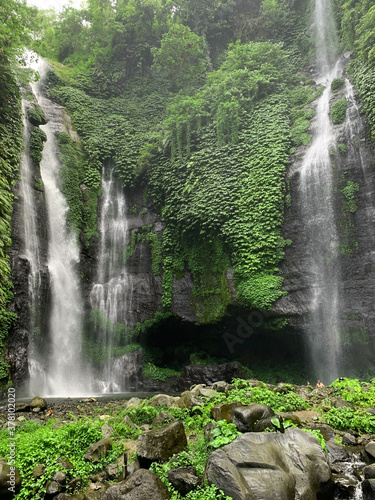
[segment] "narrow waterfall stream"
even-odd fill
[[[131,285],[126,269],[124,250],[129,241],[129,235],[127,217],[127,209],[124,192],[112,166],[109,170],[104,170],[102,176],[102,201],[100,219],[100,236],[101,240],[97,271],[97,279],[92,289],[90,297],[92,312],[95,316],[96,332],[96,340],[104,354],[103,367],[99,383],[101,392],[117,392],[126,390],[123,383],[124,373],[121,356],[114,360],[116,342],[125,336],[131,308]]]
[[[44,147],[42,160],[40,166],[43,183],[47,209],[49,238],[48,243],[48,268],[50,277],[51,297],[51,308],[49,322],[49,334],[43,354],[43,361],[35,358],[35,353],[31,350],[29,354],[30,358],[30,366],[38,364],[39,370],[30,370],[31,382],[31,387],[37,386],[39,395],[81,395],[89,392],[88,382],[89,378],[81,358],[82,342],[82,311],[83,305],[77,268],[79,260],[79,250],[76,236],[69,231],[66,222],[67,204],[61,192],[59,174],[60,166],[55,135],[56,131],[61,130],[61,125],[64,121],[62,109],[44,96],[42,87],[48,65],[40,58],[37,69],[42,77],[39,83],[32,85],[33,91],[48,120],[47,125],[40,127],[47,134],[47,140]],[[40,371],[44,371],[43,384],[40,375]],[[27,234],[26,238],[32,238],[32,234]],[[33,231],[30,226],[26,231]]]
[[[313,127],[313,139],[306,153],[300,172],[300,192],[305,229],[305,234],[309,255],[309,265],[311,296],[311,319],[306,328],[309,351],[316,376],[326,383],[330,383],[339,375],[341,350],[339,316],[340,288],[340,271],[336,257],[339,242],[333,203],[333,169],[329,150],[335,147],[336,139],[329,113],[330,108],[331,82],[341,74],[340,63],[337,58],[337,45],[332,11],[329,0],[316,0],[315,16],[317,63],[318,78],[317,82],[325,85],[324,91],[318,102]]]

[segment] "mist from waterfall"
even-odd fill
[[[132,286],[127,272],[124,251],[129,241],[129,235],[125,195],[120,181],[116,176],[114,168],[110,167],[102,172],[102,195],[100,219],[100,247],[97,270],[97,278],[90,295],[90,299],[97,343],[104,355],[102,372],[99,378],[101,392],[117,392],[125,390],[123,374],[122,357],[113,358],[115,353],[114,348],[119,340],[126,335],[127,325],[131,309]]]
[[[316,115],[312,125],[313,139],[307,150],[301,167],[299,188],[305,229],[306,246],[309,257],[308,271],[310,278],[309,286],[311,290],[310,319],[305,328],[308,342],[308,348],[316,377],[327,383],[332,382],[340,373],[341,351],[341,339],[339,319],[340,287],[340,270],[337,258],[339,242],[334,206],[333,194],[334,190],[333,169],[330,153],[336,146],[336,135],[330,119],[331,80],[340,76],[342,71],[337,54],[337,41],[333,13],[329,0],[317,0],[315,11],[316,45],[318,83],[323,83],[325,87],[324,91],[317,104]]]

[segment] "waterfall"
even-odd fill
[[[126,265],[124,251],[129,241],[129,236],[125,195],[120,182],[115,176],[114,167],[107,171],[103,170],[102,177],[102,196],[100,220],[100,248],[97,271],[97,278],[90,295],[93,319],[95,326],[97,343],[104,354],[100,385],[103,392],[116,392],[127,389],[123,386],[124,367],[120,357],[113,359],[116,345],[119,341],[126,339],[127,328],[131,317],[131,310],[132,284],[126,271]]]
[[[83,305],[77,267],[79,260],[79,250],[76,236],[69,231],[66,221],[67,203],[61,192],[59,173],[60,167],[55,132],[64,129],[63,110],[44,96],[42,86],[48,65],[40,59],[37,68],[41,76],[40,83],[32,85],[33,91],[48,120],[47,125],[41,126],[47,136],[40,168],[44,189],[48,219],[48,260],[47,264],[50,278],[51,300],[51,307],[48,330],[48,338],[44,340],[46,344],[43,354],[43,362],[36,358],[35,352],[30,351],[30,366],[31,386],[41,395],[80,395],[89,392],[88,382],[89,378],[82,361],[82,319]],[[35,229],[30,226],[26,229],[26,239],[34,237]],[[35,247],[32,252],[38,252]]]
[[[341,348],[339,314],[340,292],[340,272],[337,257],[339,243],[333,199],[334,184],[333,179],[333,168],[330,156],[330,150],[335,149],[336,139],[329,115],[330,85],[333,79],[338,77],[341,73],[340,63],[336,55],[336,40],[332,9],[328,0],[316,0],[315,17],[318,83],[324,83],[325,89],[317,104],[316,115],[313,124],[313,140],[307,151],[301,167],[299,188],[305,229],[306,247],[309,254],[308,272],[310,276],[311,300],[310,306],[311,316],[310,321],[306,328],[309,350],[316,376],[325,382],[331,383],[339,374],[341,357]]]
[[[22,103],[23,119],[23,136],[24,152],[21,160],[20,171],[20,180],[19,189],[21,209],[22,234],[21,239],[22,243],[21,250],[28,260],[30,267],[28,282],[30,307],[29,324],[29,365],[30,379],[29,392],[32,394],[37,394],[40,387],[44,385],[45,381],[45,375],[39,353],[38,344],[42,335],[42,328],[41,291],[42,281],[41,270],[42,266],[41,259],[41,255],[42,251],[38,235],[38,221],[37,208],[35,196],[35,179],[34,170],[30,156],[29,145],[29,137],[30,129],[26,115],[26,104],[24,99]]]

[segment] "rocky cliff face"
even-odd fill
[[[340,277],[339,302],[339,321],[342,343],[351,360],[346,360],[345,370],[354,366],[363,367],[373,359],[375,345],[374,340],[375,261],[374,249],[375,193],[374,146],[367,140],[365,119],[359,114],[360,102],[347,79],[340,90],[332,95],[330,104],[341,98],[346,98],[348,107],[345,122],[334,126],[336,133],[336,142],[332,144],[330,152],[332,163],[334,186],[334,207],[339,240],[339,245],[332,253],[332,261],[326,265],[338,265]],[[293,156],[287,179],[290,188],[291,206],[285,210],[284,237],[292,240],[292,245],[286,248],[286,256],[280,266],[280,273],[284,278],[284,289],[289,293],[276,302],[273,309],[275,313],[289,318],[290,326],[303,333],[305,324],[309,322],[312,304],[313,292],[311,285],[314,271],[308,266],[313,248],[308,244],[302,222],[302,209],[299,188],[299,172],[306,148],[299,148]]]

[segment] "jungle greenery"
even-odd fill
[[[309,125],[314,112],[310,105],[321,91],[302,73],[314,59],[314,43],[309,33],[312,5],[306,0],[124,0],[88,0],[86,9],[66,7],[58,14],[27,7],[22,0],[1,1],[0,55],[1,115],[1,206],[0,289],[1,325],[0,352],[4,353],[6,335],[15,316],[5,309],[11,298],[8,252],[10,244],[11,185],[17,174],[21,144],[21,124],[16,62],[21,47],[26,44],[51,61],[54,68],[48,75],[50,97],[65,105],[81,138],[81,144],[75,143],[63,134],[58,137],[63,165],[63,190],[69,204],[68,221],[86,247],[97,235],[97,207],[103,165],[113,164],[125,188],[143,189],[144,205],[136,208],[140,215],[154,209],[167,224],[162,239],[151,230],[145,240],[151,247],[153,273],[163,275],[163,304],[166,311],[172,306],[172,284],[190,271],[194,281],[192,300],[200,324],[217,321],[224,316],[232,299],[226,271],[232,266],[237,289],[236,304],[253,309],[268,309],[284,292],[278,270],[287,243],[281,235],[284,207],[291,203],[285,184],[285,174],[290,154],[310,142]],[[375,137],[375,51],[375,8],[370,0],[333,0],[342,49],[354,51],[350,69],[370,124],[370,134]],[[354,184],[343,189],[348,211],[355,211]],[[35,160],[39,160],[43,137],[36,127],[33,133]],[[345,104],[341,98],[332,108],[332,119],[343,119]],[[127,259],[138,242],[139,235],[123,253]],[[40,121],[39,109],[33,109],[29,118]],[[7,378],[7,366],[1,362],[0,376]],[[342,81],[333,81],[333,91],[339,90]]]
[[[0,383],[6,383],[9,376],[9,367],[5,357],[6,345],[9,331],[17,316],[8,310],[8,306],[13,298],[9,257],[8,253],[11,246],[11,217],[14,197],[12,193],[12,188],[17,178],[22,147],[22,138],[21,95],[17,80],[23,76],[19,70],[18,59],[24,45],[30,41],[29,34],[37,9],[27,7],[25,3],[18,0],[9,0],[0,2]]]
[[[292,412],[309,409],[318,413],[320,422],[328,423],[334,430],[373,434],[375,430],[375,417],[365,409],[375,406],[375,379],[368,383],[346,378],[336,381],[321,395],[311,387],[302,387],[286,384],[271,386],[258,382],[255,387],[253,381],[235,379],[231,388],[226,394],[213,391],[212,398],[195,397],[199,405],[189,409],[176,406],[157,406],[152,399],[144,399],[140,403],[128,408],[118,403],[103,409],[100,402],[81,402],[75,412],[81,413],[79,417],[65,412],[63,416],[55,417],[53,412],[46,422],[35,421],[36,415],[16,424],[15,443],[17,448],[16,465],[23,478],[22,488],[16,499],[22,500],[43,498],[46,484],[57,470],[63,471],[67,476],[67,483],[78,476],[82,479],[80,488],[85,489],[93,476],[110,463],[114,463],[123,452],[134,448],[134,442],[143,431],[141,426],[161,427],[153,421],[162,411],[169,415],[163,423],[168,423],[173,419],[182,421],[188,438],[188,448],[164,463],[152,463],[151,468],[167,486],[174,500],[180,500],[181,496],[168,481],[168,470],[180,467],[193,467],[198,477],[203,477],[207,460],[211,452],[232,442],[241,434],[232,423],[222,420],[215,423],[210,410],[217,405],[236,402],[246,405],[253,403],[267,404],[276,412]],[[84,460],[85,451],[92,444],[102,438],[102,428],[104,424],[112,426],[112,450],[96,464]],[[205,484],[184,498],[204,500],[219,498],[226,499],[213,485]],[[267,432],[281,432],[289,427],[297,427],[289,421],[278,421],[276,416]],[[6,427],[0,430],[0,456],[6,456],[8,451],[9,435]],[[313,434],[325,449],[325,441],[316,425],[300,423],[299,427]],[[33,469],[40,464],[46,466],[42,476],[37,479],[32,476]],[[334,404],[338,397],[351,403],[352,407],[335,408]],[[71,461],[72,469],[64,469],[61,459]],[[205,429],[206,424],[214,424],[210,436]],[[135,454],[129,455],[128,462],[136,458]],[[99,417],[104,413],[107,417]]]

